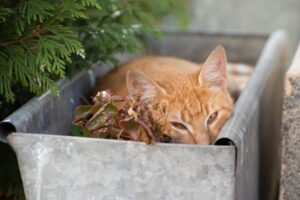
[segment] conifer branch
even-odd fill
[[[0,47],[4,47],[15,44],[19,43],[23,43],[27,40],[34,38],[39,38],[41,36],[42,32],[42,30],[41,25],[36,25],[31,34],[30,35],[23,38],[19,38],[14,40],[4,41],[0,41]]]
[[[170,2],[166,1],[154,0],[150,1],[122,0],[69,0],[61,1],[41,0],[19,1],[3,0],[0,5],[0,102],[2,97],[6,101],[14,101],[14,91],[12,88],[14,84],[27,88],[30,92],[39,93],[49,89],[57,94],[57,87],[54,81],[58,78],[64,78],[65,74],[75,71],[79,69],[89,67],[93,64],[99,64],[108,62],[112,63],[116,63],[115,54],[127,52],[132,53],[141,49],[141,34],[156,34],[156,32],[152,27],[155,23],[155,19],[160,19],[162,15],[168,13],[170,8]],[[186,0],[173,0],[172,3],[178,6],[178,2]]]

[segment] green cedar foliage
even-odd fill
[[[0,5],[0,99],[0,106],[2,101],[15,102],[15,91],[11,88],[16,87],[24,88],[32,93],[39,94],[49,89],[56,95],[58,92],[55,80],[66,77],[66,72],[72,72],[76,69],[90,67],[92,63],[115,62],[114,53],[135,52],[140,46],[141,34],[146,33],[155,33],[153,27],[159,19],[168,14],[172,10],[176,11],[181,9],[181,12],[176,12],[180,15],[185,4],[185,0],[93,0],[1,0]]]
[[[63,21],[73,21],[80,18],[87,18],[84,12],[87,6],[93,6],[101,10],[100,5],[93,0],[87,0],[82,2],[73,0],[57,1],[23,0],[25,1],[12,0],[1,1],[0,10],[0,42],[0,94],[4,96],[7,101],[14,101],[15,97],[11,86],[17,84],[27,88],[34,93],[40,93],[48,89],[57,94],[57,89],[54,79],[55,77],[64,78],[65,74],[65,67],[67,62],[71,63],[72,54],[80,52],[85,49],[78,39],[77,34],[70,27],[63,25]]]

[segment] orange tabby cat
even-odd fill
[[[214,143],[223,125],[230,115],[233,109],[233,101],[227,90],[227,80],[226,69],[227,61],[225,51],[223,47],[219,45],[209,56],[202,66],[185,60],[175,58],[147,56],[142,58],[132,60],[122,65],[115,70],[100,79],[96,85],[94,91],[104,90],[108,88],[112,90],[115,94],[123,95],[140,93],[143,100],[147,102],[151,111],[153,119],[158,122],[162,131],[176,141],[181,143],[194,144],[210,144]]]

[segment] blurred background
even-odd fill
[[[284,1],[278,0],[253,0],[249,1],[245,0],[225,0],[221,1],[217,0],[192,0],[187,1],[189,11],[189,22],[188,29],[201,30],[216,32],[236,33],[257,34],[268,34],[275,30],[280,29],[286,30],[288,32],[290,39],[289,43],[290,47],[289,52],[290,57],[295,51],[300,39],[300,0],[288,0]]]

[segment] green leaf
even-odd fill
[[[80,126],[74,125],[72,125],[69,130],[68,135],[73,136],[86,136],[82,133],[84,132],[82,130],[84,129]]]
[[[90,119],[85,125],[88,130],[91,131],[95,130],[99,128],[105,124],[109,119],[109,116],[103,113],[100,114]]]
[[[82,127],[83,136],[86,137],[90,137],[91,135],[90,131],[86,128],[84,127]]]
[[[106,113],[115,114],[118,112],[118,108],[112,103],[108,103],[104,108],[104,112]]]

